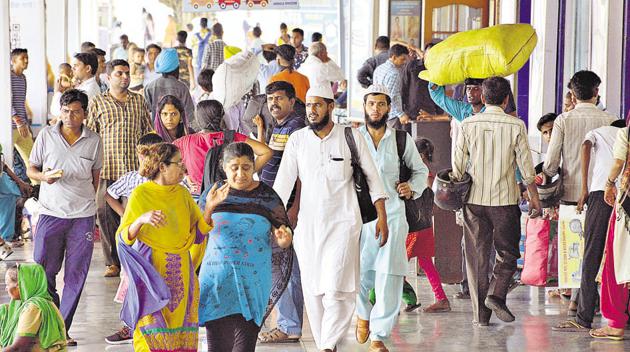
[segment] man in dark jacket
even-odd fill
[[[376,39],[374,56],[366,60],[358,72],[357,75],[358,82],[360,83],[363,88],[367,88],[373,83],[372,79],[374,70],[380,65],[389,59],[389,53],[390,41],[387,36],[381,36]]]
[[[421,110],[431,115],[438,115],[443,113],[443,110],[438,107],[432,100],[428,90],[428,82],[423,80],[418,77],[419,72],[425,70],[424,62],[424,56],[435,43],[428,43],[425,47],[424,53],[418,49],[415,53],[417,58],[407,62],[403,67],[402,74],[402,85],[401,92],[403,111],[412,119],[416,119],[416,117],[422,114]]]

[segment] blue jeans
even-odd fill
[[[279,329],[286,334],[291,336],[293,335],[298,336],[302,335],[303,318],[304,302],[300,274],[299,264],[294,252],[293,256],[294,256],[291,276],[287,288],[280,298],[277,303],[278,312],[277,325]]]

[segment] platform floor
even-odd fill
[[[557,299],[550,301],[545,295],[544,290],[520,286],[508,296],[508,305],[517,317],[516,321],[510,324],[502,323],[493,317],[489,327],[475,329],[471,324],[471,308],[470,301],[451,300],[453,311],[445,314],[402,313],[388,345],[391,351],[401,352],[422,351],[486,351],[560,351],[564,352],[581,351],[598,351],[615,352],[630,351],[630,331],[626,335],[629,339],[621,342],[593,340],[586,334],[556,333],[551,331],[551,327],[566,316],[567,304]],[[91,269],[70,333],[80,344],[68,350],[89,352],[106,351],[128,352],[133,350],[132,345],[110,346],[104,342],[104,337],[116,331],[121,326],[118,318],[120,306],[112,301],[118,285],[118,278],[103,278],[104,264],[100,243],[96,243]],[[307,323],[301,343],[288,345],[259,345],[257,351],[263,352],[272,351],[285,352],[316,351]],[[32,260],[32,243],[16,250],[8,260],[0,263],[0,273],[3,281],[5,268],[12,263]],[[359,345],[354,341],[354,325],[349,331],[338,351],[343,352],[367,351],[368,345]],[[424,306],[433,301],[432,293],[426,279],[418,278],[419,295]],[[206,351],[205,331],[201,328],[199,350]],[[444,286],[449,297],[457,291],[457,285]],[[6,292],[2,288],[0,295],[0,302],[9,301]],[[599,327],[603,319],[597,316],[594,325]],[[62,288],[63,282],[60,274],[58,287]]]

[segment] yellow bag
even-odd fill
[[[240,48],[233,46],[224,45],[224,59],[226,60],[238,53],[242,51]]]
[[[528,24],[504,24],[486,28],[461,32],[453,35],[431,48],[424,61],[427,70],[420,72],[419,78],[441,85],[457,84],[462,82],[467,78],[477,78],[482,79],[494,76],[505,77],[518,71],[527,61],[537,43],[537,36],[533,27]]]

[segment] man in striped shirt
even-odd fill
[[[493,310],[498,318],[506,322],[514,321],[514,317],[507,307],[505,301],[512,276],[516,270],[516,262],[519,257],[520,223],[521,213],[518,204],[521,194],[516,178],[516,167],[520,170],[530,195],[530,205],[532,214],[542,214],[537,190],[534,182],[535,174],[525,126],[523,121],[505,113],[510,89],[509,82],[503,78],[493,77],[485,80],[482,85],[482,100],[486,107],[485,112],[469,117],[462,122],[461,132],[458,136],[452,164],[453,168],[452,177],[456,180],[461,180],[465,172],[469,173],[472,179],[469,195],[463,209],[464,221],[464,239],[467,264],[467,273],[473,307],[474,325],[487,326]],[[497,259],[493,269],[492,279],[488,280],[489,259],[487,255],[493,243],[497,253]]]
[[[581,163],[580,155],[581,145],[587,133],[599,127],[608,126],[618,118],[607,112],[599,110],[596,106],[601,79],[592,71],[579,71],[570,79],[569,86],[577,104],[573,110],[563,113],[555,120],[543,169],[547,176],[552,177],[556,175],[561,159],[563,169],[562,178],[564,191],[561,201],[565,204],[576,205],[581,195],[582,178],[580,169]]]
[[[272,134],[267,144],[273,151],[273,157],[263,168],[260,175],[261,182],[273,187],[289,136],[296,131],[305,127],[305,117],[296,114],[293,109],[296,99],[296,93],[294,87],[286,81],[276,81],[266,86],[267,106],[274,119],[274,126]],[[300,273],[297,259],[295,256],[290,280],[287,287],[278,302],[278,309],[277,328],[259,336],[262,343],[285,342],[298,342],[302,334],[304,301],[303,300]],[[297,213],[299,209],[299,201],[300,185],[298,180],[288,205],[288,216],[293,225],[297,222]],[[259,136],[265,136],[264,130],[259,130]]]
[[[99,227],[103,241],[103,251],[107,268],[105,277],[114,277],[119,275],[120,265],[116,249],[115,232],[118,226],[119,219],[117,215],[105,201],[105,195],[107,188],[126,173],[138,169],[138,161],[136,153],[136,143],[139,138],[153,129],[147,105],[142,95],[128,91],[130,82],[129,65],[125,60],[113,60],[107,66],[107,71],[110,87],[108,91],[91,99],[88,111],[87,126],[102,137],[104,149],[104,158],[97,195],[97,212]]]
[[[30,123],[27,113],[26,102],[27,83],[25,75],[23,73],[28,67],[28,54],[26,49],[18,48],[12,50],[11,55],[11,93],[12,97],[11,104],[12,128],[13,143],[15,147],[25,164],[25,168],[29,167],[30,154],[33,147],[33,138],[29,127]],[[31,180],[36,184],[37,180]]]

